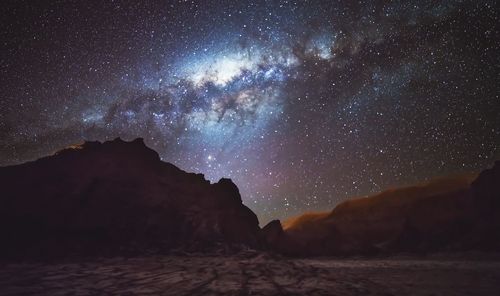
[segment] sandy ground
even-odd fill
[[[47,263],[0,264],[0,295],[177,295],[369,295],[500,295],[500,260],[418,259],[402,258],[380,259],[284,259],[264,254],[224,257],[192,256],[172,256],[133,258],[95,259],[80,263]]]

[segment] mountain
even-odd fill
[[[484,171],[475,179],[471,176],[459,176],[439,179],[421,185],[389,190],[373,196],[350,200],[340,204],[330,212],[305,214],[287,221],[281,226],[280,221],[274,221],[263,229],[264,240],[275,250],[286,254],[306,256],[313,255],[337,255],[412,252],[453,251],[477,249],[484,250],[500,250],[500,162],[497,161],[493,168]]]
[[[71,254],[83,254],[102,255],[178,249],[196,251],[205,251],[214,248],[238,246],[256,246],[258,242],[259,223],[255,214],[243,204],[237,186],[229,179],[222,179],[213,185],[200,174],[186,173],[172,164],[161,161],[157,153],[146,146],[141,138],[127,143],[119,138],[108,142],[88,142],[65,149],[45,158],[16,166],[0,167],[0,235],[2,239],[0,246],[0,256],[10,257],[15,256],[63,256]]]
[[[372,254],[390,254],[400,252],[421,252],[468,250],[500,250],[500,162],[477,175],[442,178],[420,185],[389,190],[369,197],[349,200],[340,204],[330,212],[305,214],[285,222],[274,220],[261,229],[255,214],[243,204],[237,187],[230,179],[222,179],[213,185],[200,174],[187,173],[169,163],[161,161],[157,153],[146,146],[141,138],[128,142],[118,139],[106,142],[87,142],[67,148],[47,157],[19,165],[0,168],[0,258],[34,257],[38,259],[79,255],[108,256],[178,251],[199,252],[230,252],[246,248],[268,249],[285,255],[302,256]]]

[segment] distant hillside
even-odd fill
[[[352,199],[342,202],[330,212],[312,213],[307,213],[303,215],[289,219],[283,223],[283,228],[288,232],[308,232],[312,229],[304,229],[310,226],[317,227],[317,223],[323,223],[325,224],[332,223],[332,219],[338,222],[342,221],[344,227],[365,227],[366,224],[371,224],[378,221],[385,221],[396,218],[401,219],[405,216],[407,212],[415,202],[436,195],[443,194],[467,189],[478,174],[465,175],[439,178],[426,183],[413,186],[391,189],[387,190],[375,195],[366,197]],[[377,225],[371,225],[373,228]]]
[[[494,249],[499,247],[500,235],[500,223],[496,217],[500,215],[500,208],[497,203],[500,199],[500,164],[498,161],[493,168],[478,175],[467,175],[441,178],[419,185],[388,190],[372,196],[345,201],[330,212],[316,213],[309,213],[290,219],[283,224],[283,233],[279,236],[268,241],[276,249],[286,253],[304,255],[323,255],[369,253],[407,251],[425,251],[479,248],[486,249]],[[274,221],[275,233],[278,224]],[[489,210],[487,215],[482,214]]]

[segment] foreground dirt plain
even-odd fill
[[[348,259],[328,258],[302,259],[288,259],[260,253],[248,253],[231,256],[157,256],[133,258],[93,259],[82,262],[48,263],[30,263],[0,264],[0,295],[199,295],[499,295],[500,287],[500,258],[483,258],[468,260],[451,257],[445,258],[422,258],[400,257],[372,259],[352,258]]]

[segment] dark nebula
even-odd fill
[[[44,156],[69,145],[89,140],[130,139],[140,137],[165,160],[185,170],[202,173],[214,183],[223,177],[231,178],[240,188],[243,202],[258,214],[262,226],[272,218],[285,218],[305,211],[328,210],[349,197],[371,194],[390,187],[423,181],[436,176],[480,171],[500,158],[500,55],[499,12],[496,1],[345,1],[4,1],[0,10],[0,78],[0,166],[17,164]]]

